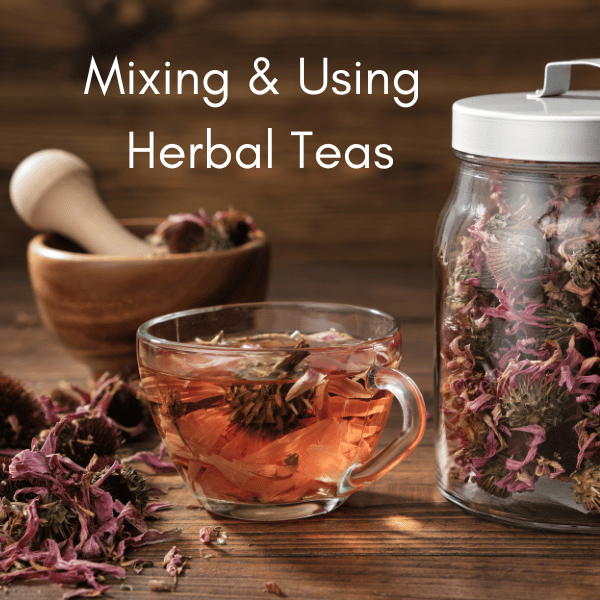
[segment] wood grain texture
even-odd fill
[[[80,155],[94,167],[100,190],[111,210],[119,217],[159,216],[203,206],[210,212],[231,204],[250,212],[273,240],[274,261],[284,263],[348,261],[352,263],[429,266],[436,219],[452,185],[456,165],[450,142],[452,101],[476,94],[531,90],[540,87],[545,62],[596,55],[600,14],[591,0],[541,2],[440,0],[373,1],[297,0],[283,4],[267,0],[224,1],[206,0],[90,0],[72,1],[10,0],[3,3],[0,33],[0,260],[22,266],[29,232],[19,221],[6,198],[10,173],[24,156],[43,147],[61,147]],[[201,75],[211,69],[228,69],[231,95],[223,108],[210,109],[198,95],[149,95],[120,96],[117,92],[83,94],[85,78],[92,54],[105,70],[117,54],[125,67],[132,60],[136,69],[163,69],[167,59],[174,69],[194,69]],[[274,130],[273,168],[247,171],[230,165],[227,169],[143,167],[128,168],[128,132],[133,130],[140,140],[155,130],[157,145],[203,143],[208,126],[217,140],[234,148],[244,143],[264,143],[268,126]],[[306,57],[310,85],[318,85],[320,60],[326,55],[334,69],[380,69],[392,76],[401,69],[419,70],[419,100],[413,108],[401,109],[380,90],[371,95],[305,95],[298,86],[299,58]],[[298,144],[290,131],[313,130],[306,157],[322,143],[332,143],[343,149],[354,143],[392,145],[394,164],[390,170],[338,168],[324,170],[310,157],[304,170],[298,168]],[[280,95],[256,97],[247,90],[255,57],[269,57]],[[582,68],[574,71],[574,87],[599,88],[595,69]]]
[[[173,509],[161,513],[156,528],[181,527],[182,533],[176,545],[190,559],[173,598],[270,599],[264,592],[265,582],[276,582],[287,598],[303,600],[386,598],[448,600],[521,598],[527,600],[571,600],[596,597],[600,579],[599,543],[594,536],[537,532],[484,521],[467,514],[443,498],[435,485],[434,458],[435,421],[430,421],[420,446],[400,465],[365,490],[353,494],[345,504],[327,516],[286,523],[251,523],[215,517],[194,506],[194,501],[178,476],[153,477],[152,482],[166,490]],[[269,293],[272,298],[291,298],[303,289],[306,299],[375,303],[381,309],[393,311],[405,324],[403,369],[417,380],[431,407],[432,385],[432,303],[431,274],[391,269],[355,269],[342,264],[334,268],[305,266],[291,271],[292,278],[285,279],[279,270]],[[61,378],[86,386],[87,372],[70,359],[41,326],[15,330],[12,315],[14,310],[34,311],[26,278],[21,271],[12,274],[0,295],[0,363],[2,369],[27,381],[39,393],[50,390]],[[120,600],[145,600],[160,596],[149,591],[149,580],[164,577],[161,560],[171,545],[163,544],[140,549],[130,556],[153,559],[156,564],[137,575],[130,572],[124,582],[115,582],[109,597]],[[37,598],[59,599],[65,590],[55,585],[14,584],[8,589],[11,600]],[[219,524],[228,535],[226,546],[203,546],[197,538],[201,527]],[[393,410],[382,444],[388,442],[399,423],[399,413]],[[120,589],[122,583],[133,589]]]

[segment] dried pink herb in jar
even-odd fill
[[[523,94],[506,94],[466,99],[454,104],[453,145],[460,162],[454,190],[440,220],[436,252],[438,273],[436,386],[441,418],[437,448],[438,484],[445,496],[468,510],[487,517],[527,526],[600,532],[600,146],[585,143],[586,136],[600,135],[600,94],[588,92],[541,99]]]

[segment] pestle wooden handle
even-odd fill
[[[16,167],[10,182],[10,195],[13,206],[23,221],[35,230],[57,232],[76,242],[87,251],[96,254],[118,256],[150,256],[151,250],[149,245],[126,230],[108,210],[98,195],[92,176],[92,170],[86,162],[71,153],[56,149],[48,149],[31,154]]]

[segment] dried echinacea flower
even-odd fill
[[[495,456],[479,469],[481,476],[475,479],[476,485],[491,495],[501,498],[505,498],[510,495],[508,491],[505,487],[499,488],[497,483],[509,474],[504,461]]]
[[[74,385],[64,384],[52,392],[49,396],[43,395],[37,399],[38,404],[43,408],[48,424],[53,425],[65,418],[69,420],[80,419],[84,417],[105,419],[117,428],[124,441],[140,436],[147,432],[150,418],[145,402],[145,395],[139,379],[125,379],[120,375],[111,376],[107,373],[96,382],[95,388],[90,394]]]
[[[124,506],[130,501],[135,507],[142,514],[149,501],[149,492],[146,481],[146,477],[142,476],[133,466],[127,465],[114,470],[110,467],[105,468],[103,471],[96,473],[92,479],[92,484],[103,479],[102,488],[110,493],[113,498],[119,500]],[[110,469],[110,473],[105,478],[105,476]]]
[[[91,408],[99,408],[119,429],[126,441],[142,435],[147,431],[150,420],[145,400],[145,392],[138,377],[126,377],[119,375],[111,377],[106,373],[97,383],[90,401]]]
[[[577,307],[566,303],[549,303],[547,306],[537,311],[537,316],[542,317],[545,321],[545,325],[538,328],[536,332],[541,339],[556,341],[562,340],[577,332],[581,326],[580,320],[581,306]]]
[[[294,384],[282,381],[282,383],[248,384],[239,384],[231,386],[231,390],[225,399],[231,409],[230,421],[239,425],[251,433],[257,433],[264,437],[275,436],[292,430],[297,427],[301,420],[313,411],[311,400],[313,393],[311,389],[295,395],[290,396],[289,392]],[[302,338],[296,345],[293,352],[284,357],[267,374],[267,378],[283,380],[293,377],[296,368],[309,353],[301,349],[309,346]]]
[[[219,251],[241,245],[248,241],[251,235],[256,229],[254,222],[249,216],[231,207],[228,211],[218,211],[210,219],[202,208],[197,214],[190,213],[172,214],[159,225],[148,239],[158,249],[172,253],[181,253],[210,251]]]
[[[488,322],[479,322],[471,316],[460,313],[458,313],[445,320],[444,326],[444,330],[448,343],[458,339],[459,346],[464,350],[468,344],[470,353],[476,360],[482,360],[487,356],[492,340],[493,329]]]
[[[283,597],[284,595],[280,587],[274,582],[266,582],[263,591],[265,593],[270,593],[278,596]]]
[[[600,512],[600,466],[596,466],[600,449],[600,357],[600,235],[600,208],[598,178],[591,181],[579,176],[566,179],[550,177],[550,181],[514,180],[498,172],[486,183],[477,181],[472,198],[474,210],[460,222],[455,221],[447,243],[441,244],[439,257],[447,283],[440,299],[440,322],[439,385],[451,477],[476,486],[499,498],[536,489],[538,479],[546,479],[544,492],[550,498],[553,482],[571,480],[574,497],[589,510]],[[525,496],[518,496],[513,501],[526,503]],[[466,497],[474,491],[464,488]]]
[[[0,372],[0,449],[20,449],[30,447],[32,438],[36,437],[47,425],[43,411],[29,391],[18,381]]]
[[[577,287],[585,289],[600,283],[599,279],[600,267],[600,243],[594,241],[590,241],[577,245],[571,250],[564,267],[570,274],[573,281]]]
[[[111,477],[121,467],[117,462],[100,474],[89,471],[56,452],[56,432],[52,429],[41,449],[24,450],[12,458],[8,470],[8,482],[14,493],[2,497],[0,537],[0,558],[3,570],[0,574],[0,585],[17,580],[48,580],[56,583],[85,584],[93,588],[92,595],[99,595],[111,587],[103,584],[105,576],[124,577],[124,568],[109,563],[124,557],[125,550],[156,542],[173,540],[180,530],[162,532],[148,528],[145,516],[166,505],[157,503],[145,505],[139,510],[125,498],[126,503],[111,495],[107,488]],[[80,590],[68,594],[83,594]],[[4,493],[11,493],[4,487]]]
[[[222,230],[232,242],[234,246],[238,246],[248,241],[250,234],[256,230],[256,226],[251,217],[234,208],[231,208],[226,211],[218,211],[213,215],[212,220],[215,227]]]
[[[529,425],[539,425],[545,428],[554,427],[561,421],[563,413],[568,402],[569,394],[565,388],[558,386],[555,382],[544,379],[538,379],[533,381],[528,377],[522,377],[515,386],[506,386],[506,390],[500,397],[504,419],[510,427],[521,427]]]
[[[45,539],[51,538],[59,542],[66,540],[70,537],[78,520],[77,512],[73,510],[59,497],[51,493],[46,496],[42,502],[37,504],[37,511],[39,519],[39,526],[37,538],[37,542],[40,546]]]
[[[94,457],[98,465],[103,459],[113,463],[114,456],[122,441],[116,427],[109,421],[102,417],[83,417],[70,420],[66,418],[56,425],[56,452],[68,457],[80,466],[87,467]]]
[[[264,437],[273,436],[288,432],[296,428],[303,418],[313,411],[313,407],[311,403],[312,391],[308,391],[287,400],[286,395],[292,386],[291,382],[286,384],[254,385],[245,384],[232,386],[230,394],[225,398],[231,409],[230,421],[241,426],[250,433],[257,433]]]
[[[573,485],[573,495],[576,501],[584,507],[586,511],[600,511],[600,465],[587,464],[584,468],[571,474],[570,478]]]

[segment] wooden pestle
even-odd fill
[[[84,249],[93,254],[120,256],[150,256],[151,250],[149,245],[125,229],[109,211],[100,198],[95,187],[90,166],[80,158],[63,150],[49,149],[37,152],[24,159],[16,168],[10,182],[10,195],[13,206],[23,221],[35,230],[56,232],[76,242]]]

